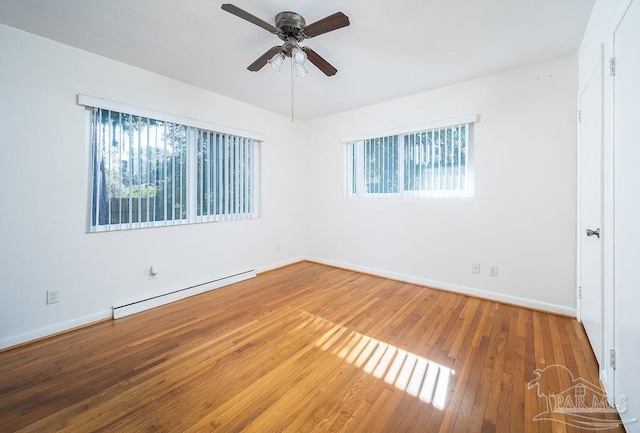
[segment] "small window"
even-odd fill
[[[258,141],[248,138],[102,108],[90,108],[90,135],[92,154],[90,231],[104,231],[162,226],[189,223],[257,218],[255,191]]]
[[[473,185],[471,161],[471,137],[473,122],[454,125],[359,140],[348,141],[348,181],[347,190],[349,196],[407,196],[426,197],[435,196],[468,197],[473,196]]]

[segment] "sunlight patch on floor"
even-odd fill
[[[379,379],[436,408],[441,410],[445,408],[450,379],[455,374],[454,370],[425,358],[355,331],[350,331],[344,327],[322,319],[333,326],[315,343],[323,351],[329,352],[343,359],[348,363]]]

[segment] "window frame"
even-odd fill
[[[457,117],[438,120],[421,124],[370,132],[357,135],[344,137],[340,140],[344,147],[345,175],[345,196],[352,198],[375,198],[390,197],[413,198],[444,198],[448,197],[461,198],[471,198],[475,196],[474,167],[474,125],[479,121],[476,113]],[[434,130],[452,128],[461,125],[467,125],[468,130],[466,140],[466,159],[466,188],[462,190],[404,190],[404,171],[405,159],[404,138],[408,135]],[[397,136],[398,170],[398,192],[365,192],[361,184],[364,180],[364,159],[361,155],[364,141],[375,139],[383,139]],[[354,167],[359,175],[354,182],[353,171]],[[357,157],[354,163],[353,157]]]
[[[260,217],[260,200],[261,146],[265,139],[264,135],[187,118],[84,95],[77,94],[77,104],[85,108],[85,142],[87,146],[88,178],[86,182],[88,199],[87,214],[87,233],[113,232],[146,228],[161,227],[212,222],[223,222],[255,219]],[[93,224],[95,151],[92,139],[92,109],[98,109],[170,123],[186,127],[187,141],[185,177],[186,175],[186,218],[169,219],[156,221],[130,221],[125,223]],[[241,215],[236,212],[217,216],[209,214],[198,215],[198,153],[199,149],[198,136],[199,131],[226,136],[241,140],[250,140],[251,152],[252,157],[250,178],[251,186],[251,201],[250,210]]]

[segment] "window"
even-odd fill
[[[473,185],[471,160],[472,128],[476,115],[455,120],[464,120],[464,123],[398,133],[380,137],[346,140],[348,157],[347,194],[351,196],[415,196],[419,197],[440,196],[465,197],[473,196]]]
[[[92,155],[90,231],[105,231],[204,222],[248,219],[257,217],[256,180],[259,141],[255,139],[165,120],[104,108],[90,107],[90,138]]]

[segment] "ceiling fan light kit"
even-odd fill
[[[301,41],[350,25],[349,19],[343,12],[337,12],[320,20],[308,25],[302,16],[294,12],[286,11],[278,13],[275,18],[275,26],[231,4],[222,4],[221,8],[226,11],[258,26],[274,34],[283,41],[282,45],[273,47],[249,65],[247,69],[254,72],[260,71],[268,62],[275,71],[281,72],[284,60],[289,56],[292,60],[292,79],[295,71],[295,76],[301,77],[309,73],[305,66],[307,59],[328,77],[333,76],[338,70],[308,46],[300,47]],[[292,122],[293,120],[293,80],[292,82]]]
[[[309,73],[309,72],[304,65],[305,64],[299,63],[294,63],[295,74],[297,77],[301,77]]]
[[[282,65],[285,59],[285,55],[283,53],[279,52],[274,55],[268,62],[272,67],[272,68],[278,72],[280,72],[282,68]]]
[[[301,49],[296,45],[292,50],[292,58],[294,62],[298,65],[302,65],[306,62],[307,58],[307,56],[302,49]]]
[[[302,16],[294,12],[287,11],[281,12],[276,15],[274,26],[251,14],[231,4],[222,4],[221,8],[226,11],[258,26],[274,34],[284,42],[280,47],[273,47],[255,61],[247,68],[251,71],[258,71],[268,63],[276,62],[275,55],[281,53],[287,57],[292,57],[295,62],[304,63],[307,58],[327,76],[333,76],[338,70],[309,47],[300,47],[299,44],[304,40],[350,25],[349,19],[343,12],[337,12],[307,26]]]

